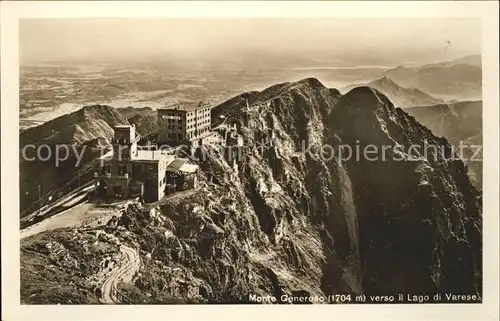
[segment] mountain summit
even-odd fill
[[[464,163],[457,159],[450,159],[452,152],[450,144],[444,139],[434,136],[430,131],[401,109],[394,108],[388,98],[378,91],[368,87],[354,88],[342,98],[329,116],[329,128],[333,136],[338,136],[342,142],[352,146],[359,144],[361,150],[375,146],[402,146],[396,149],[388,148],[384,159],[351,159],[344,163],[351,180],[359,224],[360,250],[365,275],[371,275],[363,281],[364,289],[370,292],[382,293],[404,291],[427,293],[443,290],[454,292],[460,288],[473,292],[481,288],[481,280],[474,275],[481,267],[481,260],[471,258],[481,254],[481,208],[480,195],[469,180]],[[391,269],[378,265],[379,261],[390,262]],[[457,269],[458,261],[467,260],[466,264]],[[410,146],[420,152],[409,154]],[[437,148],[425,148],[426,144]],[[461,284],[457,285],[458,278]]]

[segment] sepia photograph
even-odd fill
[[[19,305],[261,305],[286,304],[398,305],[411,304],[448,305],[482,305],[485,301],[484,215],[498,215],[498,137],[493,171],[483,171],[483,136],[486,111],[492,107],[498,136],[498,104],[483,103],[485,64],[484,30],[480,17],[409,17],[385,16],[288,17],[23,17],[18,19],[18,86],[15,131],[19,152],[9,170],[16,171],[14,188],[19,212],[7,214],[19,222]],[[494,175],[497,213],[487,213],[483,193],[488,175]],[[2,146],[9,138],[2,127]],[[9,202],[5,195],[2,181],[2,203]],[[7,107],[2,103],[2,118]]]

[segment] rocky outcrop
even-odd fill
[[[362,157],[358,160],[352,158],[345,162],[353,185],[354,199],[359,221],[359,235],[361,266],[363,273],[363,287],[366,292],[385,293],[409,292],[413,293],[458,292],[476,293],[481,291],[481,197],[468,178],[464,162],[453,158],[451,146],[444,138],[438,138],[401,109],[396,109],[384,95],[368,87],[360,87],[353,90],[343,97],[329,117],[329,128],[333,136],[338,135],[343,142],[351,146],[359,145],[361,150],[375,147],[379,149],[386,146],[385,161],[379,158],[373,160]]]

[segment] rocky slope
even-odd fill
[[[129,123],[135,125],[137,131],[140,135],[144,137],[158,132],[157,119],[157,117],[156,112],[152,114],[144,115],[138,114],[128,118]]]
[[[381,92],[388,97],[395,106],[402,108],[431,105],[443,103],[443,100],[433,97],[418,89],[414,88],[406,88],[400,86],[388,77],[385,76],[364,85],[352,85],[343,89],[343,92],[347,92],[356,87],[363,86],[371,87]]]
[[[400,292],[427,293],[436,291],[453,292],[480,292],[481,284],[480,272],[481,268],[481,196],[468,179],[464,162],[453,159],[451,147],[445,139],[434,136],[431,132],[402,110],[394,108],[387,98],[380,93],[368,87],[361,87],[353,90],[345,96],[330,115],[330,126],[343,143],[360,145],[362,151],[365,146],[391,146],[386,155],[386,161],[374,161],[361,157],[359,161],[351,159],[346,165],[353,185],[354,196],[359,222],[361,269],[364,273],[363,286],[366,292],[391,293]],[[424,149],[426,144],[437,148]]]
[[[401,109],[396,109],[388,99],[379,92],[367,87],[357,88],[342,96],[338,90],[326,88],[316,79],[309,78],[298,82],[278,84],[263,91],[242,95],[213,109],[213,119],[225,119],[214,136],[196,153],[199,157],[204,150],[209,156],[200,161],[202,178],[197,191],[177,196],[153,207],[137,205],[129,207],[121,216],[98,228],[118,238],[128,246],[139,250],[142,265],[133,282],[122,285],[121,292],[128,302],[144,303],[215,302],[224,303],[249,302],[250,294],[280,296],[284,294],[301,296],[343,293],[362,294],[430,293],[435,291],[481,293],[481,196],[471,184],[461,161],[446,161],[449,145],[445,139],[438,138]],[[443,151],[426,156],[410,155],[403,149],[388,149],[386,160],[346,159],[331,158],[330,151],[339,156],[343,145],[377,146],[422,145],[424,140],[443,147]],[[235,164],[227,160],[226,133],[230,124],[235,124],[245,143],[241,153]],[[61,280],[70,280],[76,275],[90,277],[97,272],[96,264],[90,269],[83,270],[77,266],[69,268],[53,262]],[[47,269],[41,266],[41,270],[22,279],[24,300],[37,301],[32,295],[37,274]],[[89,283],[73,285],[75,291],[82,287],[82,293],[94,293],[89,301],[97,301],[96,285]],[[22,267],[32,258],[23,243]],[[32,248],[40,236],[34,236],[25,240]],[[66,230],[51,233],[64,233],[71,240],[76,232]],[[52,299],[52,303],[71,300],[72,295],[65,298]],[[59,243],[67,242],[59,236]]]
[[[94,105],[92,106],[87,106],[75,112],[58,117],[39,126],[28,129],[20,134],[20,145],[24,146],[28,144],[74,144],[72,143],[80,144],[99,137],[104,138],[109,141],[113,136],[113,126],[120,124],[126,124],[127,120],[120,115],[117,110],[109,106],[103,105]]]
[[[100,155],[100,150],[109,144],[113,136],[113,126],[121,124],[128,124],[127,120],[118,113],[113,107],[102,105],[86,106],[75,112],[58,117],[39,126],[30,128],[20,133],[20,178],[21,212],[28,210],[38,198],[50,192],[71,180],[76,182],[77,171],[84,169],[85,165]],[[69,154],[67,159],[58,163],[55,161],[57,145],[66,145],[69,149]],[[77,153],[83,157],[79,168],[74,167],[77,161]],[[66,150],[60,147],[60,159],[66,158]],[[40,185],[40,196],[38,189]]]
[[[465,101],[456,103],[405,109],[405,111],[414,116],[420,122],[432,131],[435,135],[444,137],[453,145],[458,156],[463,157],[467,164],[469,176],[477,188],[482,189],[482,101]]]

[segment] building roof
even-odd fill
[[[110,151],[98,158],[101,160],[108,160],[112,159],[113,155],[113,150],[110,150]]]
[[[184,158],[175,158],[167,167],[167,171],[173,172],[177,172],[178,171],[190,173],[194,172],[198,169],[198,165],[190,164],[188,159]]]
[[[187,159],[183,158],[178,158],[169,164],[168,169],[174,171],[178,170],[183,165],[187,162]]]
[[[142,161],[154,161],[165,160],[170,163],[171,162],[176,158],[172,155],[167,154],[165,151],[161,150],[138,150],[136,155],[133,156],[132,160]]]
[[[176,172],[193,173],[200,167],[197,165],[189,163],[189,159],[185,158],[177,158],[173,155],[169,154],[163,150],[138,150],[131,160],[133,162],[137,161],[138,162],[144,161],[153,162],[165,161],[167,166],[166,170],[170,172]],[[113,160],[113,149],[98,159],[102,160]]]
[[[162,160],[167,162],[168,165],[175,160],[175,156],[167,154],[166,151],[158,150],[138,150],[136,155],[133,156],[131,160],[134,161],[151,161],[153,162]],[[113,149],[98,159],[102,160],[111,160],[113,157]]]
[[[196,171],[198,169],[198,165],[191,164],[187,164],[187,163],[183,165],[179,168],[179,171],[188,173],[192,173]]]
[[[201,102],[183,101],[185,102],[181,102],[169,105],[162,108],[158,109],[159,111],[166,110],[171,110],[188,111],[192,111],[197,109],[210,107],[209,103],[199,101]]]

